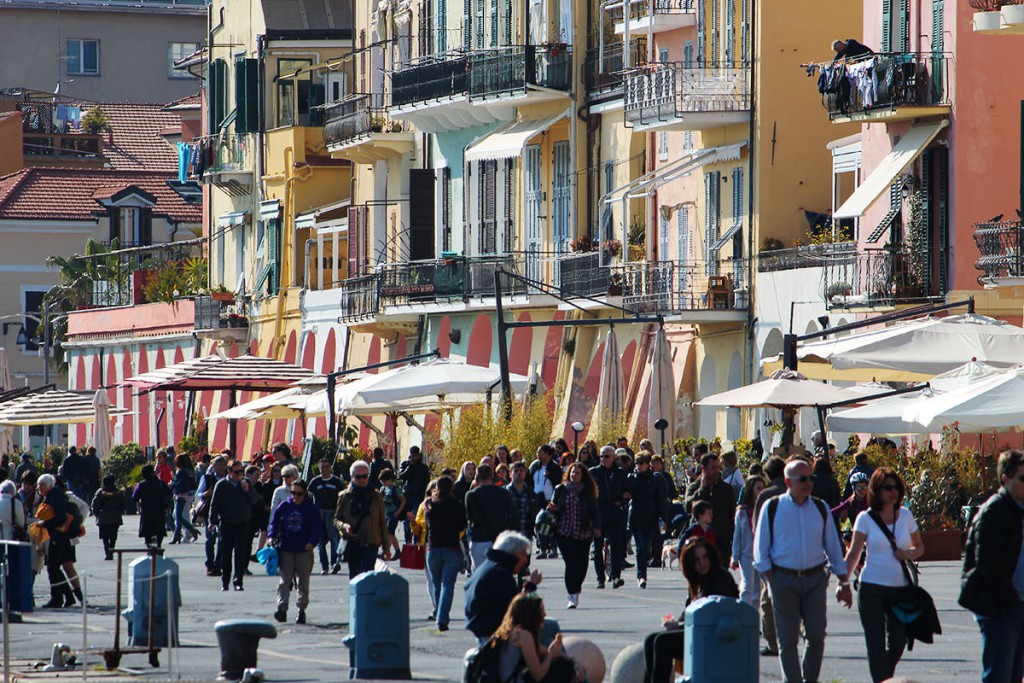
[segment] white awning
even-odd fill
[[[944,119],[940,121],[913,125],[839,209],[834,214],[835,219],[855,218],[863,215],[867,210],[915,160],[949,122]]]
[[[276,199],[260,202],[260,219],[264,221],[273,220],[278,218],[280,214],[281,206],[280,200]]]
[[[222,214],[218,218],[218,227],[238,226],[244,223],[249,212],[243,211],[241,212],[235,212]]]
[[[529,140],[539,133],[547,129],[565,117],[565,113],[561,113],[554,118],[513,122],[499,128],[473,143],[466,148],[464,158],[466,162],[503,159],[518,156],[522,153],[523,148]]]
[[[669,164],[662,166],[642,177],[631,181],[625,185],[615,189],[605,195],[604,202],[608,204],[617,201],[614,195],[624,192],[622,200],[640,198],[657,188],[680,177],[688,175],[701,166],[740,159],[742,148],[748,144],[744,141],[737,143],[715,147],[698,149],[683,157]]]
[[[716,254],[731,240],[732,240],[742,227],[742,221],[737,221],[723,234],[715,241],[711,247],[710,251],[712,254]]]

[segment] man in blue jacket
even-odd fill
[[[498,536],[493,545],[487,552],[485,561],[473,573],[465,585],[465,600],[466,628],[472,631],[481,645],[497,630],[512,600],[520,591],[533,592],[540,583],[543,575],[536,569],[520,586],[520,573],[528,563],[531,543],[527,537],[517,532],[505,531]]]

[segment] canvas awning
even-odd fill
[[[853,193],[834,213],[834,220],[861,217],[867,210],[915,160],[949,122],[944,119],[939,121],[913,125],[910,129],[857,188]]]
[[[549,119],[543,119],[520,121],[514,122],[498,128],[489,134],[469,145],[466,149],[464,157],[465,162],[504,159],[521,155],[524,147],[530,139],[547,129],[566,116],[563,112],[556,116]]]
[[[298,381],[312,377],[316,374],[302,367],[276,360],[247,354],[232,359],[216,354],[186,361],[125,379],[124,384],[136,387],[144,391],[161,390],[218,390],[273,391],[286,389]]]
[[[55,389],[49,391],[27,395],[5,403],[0,411],[0,425],[23,426],[92,423],[97,415],[94,405],[95,391],[68,391]],[[109,413],[111,417],[130,415],[131,411],[116,407],[109,407]]]

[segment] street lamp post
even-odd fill
[[[664,458],[665,452],[665,432],[668,426],[668,421],[664,418],[660,418],[655,422],[654,427],[660,432],[661,442],[661,453]]]
[[[578,449],[579,447],[579,439],[580,433],[584,430],[585,426],[582,422],[578,421],[574,421],[570,426],[574,432],[574,454],[578,460],[579,456]]]

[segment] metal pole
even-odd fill
[[[43,306],[43,352],[44,356],[43,371],[43,384],[49,384],[49,361],[51,341],[49,312],[51,303],[47,302]]]
[[[167,608],[168,640],[167,644],[169,673],[174,677],[176,652],[175,647],[175,638],[174,611],[172,601],[172,572],[168,569],[164,576],[165,576],[167,592]],[[180,678],[180,668],[177,669],[177,677]]]
[[[87,617],[88,613],[87,608],[88,593],[87,586],[87,572],[80,575],[80,582],[82,593],[83,630],[82,639],[83,643],[82,650],[82,663],[81,667],[82,675],[82,683],[86,683],[88,667],[87,659],[88,653],[88,630]]]
[[[499,364],[501,383],[502,418],[507,422],[511,421],[512,415],[512,392],[510,380],[507,329],[503,311],[501,276],[504,271],[499,267],[494,272],[494,285],[496,314],[497,338],[499,357]]]
[[[238,419],[231,419],[229,422],[229,445],[233,459],[240,460],[240,456],[237,450],[237,429]],[[237,406],[237,390],[232,388],[229,393],[229,409]]]
[[[335,398],[336,376],[332,373],[327,375],[327,384],[326,388],[328,405],[327,409],[328,415],[328,434],[330,442],[336,442],[337,431],[335,407]]]
[[[151,556],[150,570],[149,593],[148,618],[147,626],[148,634],[148,648],[151,655],[153,649],[154,611],[156,567],[156,555],[155,548],[150,548]]]
[[[115,653],[120,653],[120,623],[122,588],[122,553],[115,550],[117,559],[116,582],[115,617],[115,628],[114,649]]]
[[[2,612],[3,648],[3,659],[4,683],[10,683],[10,655],[9,618],[8,581],[9,545],[3,544],[4,548],[4,553],[2,565],[0,568],[0,590],[2,594],[3,603]]]

